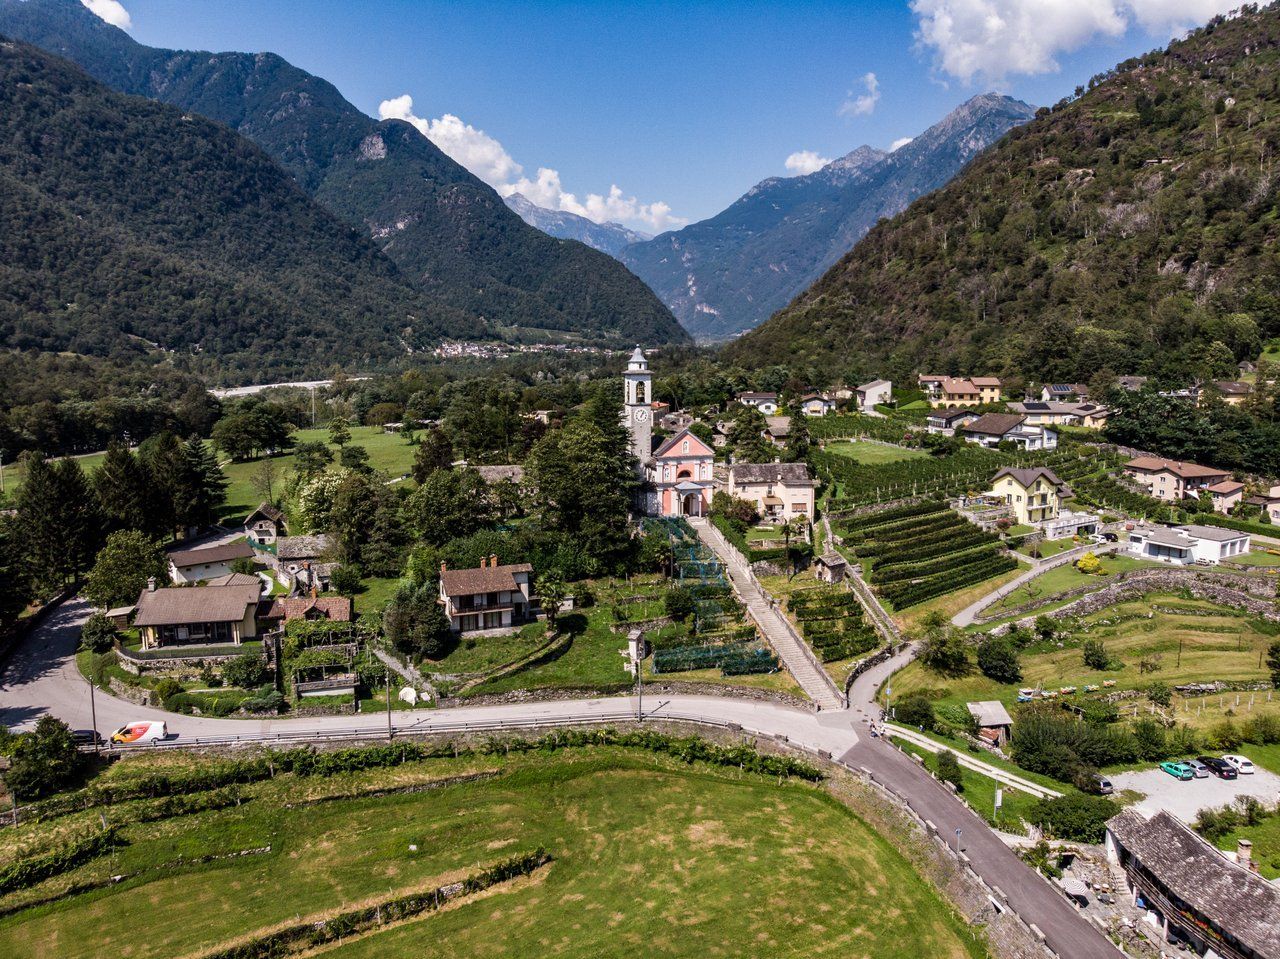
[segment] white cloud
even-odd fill
[[[823,157],[814,151],[804,150],[794,152],[785,159],[785,168],[796,174],[801,175],[813,173],[832,162],[830,158]]]
[[[916,39],[920,48],[932,51],[937,70],[968,83],[980,78],[995,83],[1012,74],[1043,74],[1058,70],[1058,54],[1069,53],[1098,38],[1116,38],[1127,32],[1135,23],[1150,32],[1174,35],[1238,4],[1238,0],[911,0],[910,6],[917,19]]]
[[[849,91],[847,98],[837,110],[837,115],[849,117],[868,115],[873,112],[880,98],[879,84],[875,73],[869,71],[861,80],[865,90],[863,94],[855,95],[853,91]]]
[[[583,216],[599,223],[613,221],[642,225],[657,232],[684,225],[688,219],[672,216],[670,207],[665,202],[641,203],[635,196],[626,196],[620,187],[612,184],[607,195],[588,193],[582,201],[562,186],[558,170],[541,167],[533,179],[524,176],[524,168],[505,149],[499,141],[455,116],[447,113],[436,119],[425,119],[414,114],[412,96],[405,94],[379,103],[380,119],[400,119],[410,123],[448,155],[491,186],[504,197],[519,192],[540,206]]]
[[[128,31],[132,27],[130,14],[118,0],[80,0],[90,11],[109,24]]]
[[[902,147],[913,141],[914,137],[908,137],[910,136],[897,139],[893,141],[890,147],[890,152],[895,152]]]

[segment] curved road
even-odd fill
[[[914,654],[910,650],[860,676],[851,689],[850,710],[815,713],[778,704],[712,696],[646,697],[643,716],[741,727],[745,731],[786,739],[804,749],[827,752],[851,768],[865,771],[937,828],[942,837],[951,838],[961,829],[961,846],[975,871],[991,886],[998,888],[1016,913],[1043,932],[1047,944],[1060,956],[1076,959],[1116,959],[1121,953],[1053,887],[1038,878],[978,817],[906,755],[877,738],[861,735],[855,730],[880,716],[874,697],[881,683]],[[28,727],[44,714],[54,714],[76,728],[91,727],[90,687],[77,668],[74,657],[80,626],[91,610],[84,600],[63,603],[13,654],[0,677],[0,722],[11,727]],[[140,707],[99,691],[94,696],[98,729],[114,728],[136,719],[164,720],[179,743],[232,738],[256,741],[317,739],[354,730],[386,735],[387,714],[242,720],[193,717]],[[636,699],[615,697],[391,712],[393,727],[403,732],[455,731],[466,728],[611,721],[616,723],[635,715]]]

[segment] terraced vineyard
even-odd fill
[[[870,651],[880,644],[879,635],[867,621],[854,593],[846,589],[830,586],[823,586],[795,592],[787,600],[787,608],[799,623],[802,634],[814,649],[819,659],[824,663],[847,659]]]
[[[1010,556],[999,538],[972,525],[939,500],[932,500],[864,515],[840,523],[837,528],[869,574],[867,578],[882,598],[899,610],[980,582],[1017,567],[1017,560]]]

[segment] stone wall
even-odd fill
[[[1242,577],[1228,577],[1212,574],[1200,574],[1189,571],[1157,570],[1145,575],[1135,575],[1083,597],[1047,614],[1056,620],[1088,615],[1129,600],[1137,599],[1154,592],[1175,592],[1186,591],[1196,598],[1217,604],[1243,610],[1252,615],[1259,616],[1275,621],[1280,621],[1280,614],[1274,596],[1260,597],[1255,592],[1240,589],[1236,581]],[[1263,583],[1274,590],[1273,584]]]
[[[109,677],[108,684],[110,692],[114,695],[136,705],[151,707],[159,705],[153,691],[146,688],[131,686],[114,677]]]

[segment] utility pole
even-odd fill
[[[393,740],[393,734],[391,704],[390,677],[390,672],[389,667],[384,667],[386,682],[387,718],[387,729],[388,741]]]
[[[3,494],[4,490],[4,475],[3,471],[4,463],[4,456],[6,451],[2,448],[0,448],[0,494]]]
[[[96,756],[100,756],[100,739],[97,728],[96,719],[96,694],[95,685],[90,677],[86,677],[90,689],[91,711],[91,720],[93,732],[93,742]]]

